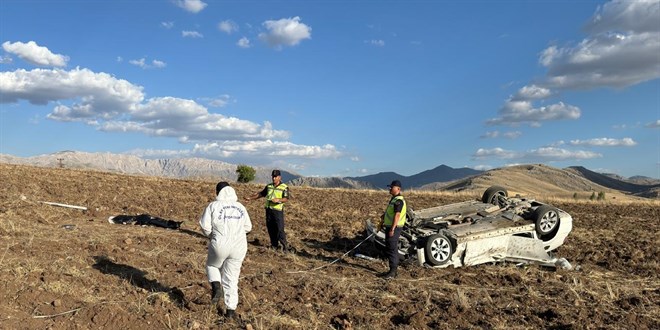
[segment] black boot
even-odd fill
[[[212,292],[212,304],[215,304],[220,300],[221,296],[222,290],[220,282],[214,281],[215,282],[211,282]]]
[[[229,309],[227,309],[225,315],[226,318],[230,319],[234,319],[236,317],[235,310]]]
[[[389,269],[391,270],[382,277],[385,279],[392,279],[396,277],[397,276],[397,272],[396,268],[394,269]]]

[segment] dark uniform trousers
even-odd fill
[[[386,238],[385,239],[385,253],[387,257],[390,271],[393,271],[397,269],[399,262],[398,244],[400,235],[401,235],[402,228],[401,226],[397,226],[394,231],[393,237],[388,237],[391,227],[385,227]]]
[[[273,247],[277,249],[280,243],[284,249],[287,249],[288,247],[286,236],[284,229],[284,211],[271,209],[272,208],[266,208],[266,224],[270,239],[272,248]]]

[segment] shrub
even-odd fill
[[[256,171],[255,170],[255,169],[250,166],[246,165],[238,165],[236,171],[238,175],[238,177],[237,181],[243,183],[247,183],[253,180],[254,180]]]

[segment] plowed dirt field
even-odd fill
[[[574,216],[574,230],[556,253],[580,269],[571,271],[502,263],[455,269],[433,269],[405,263],[394,282],[375,277],[387,268],[386,260],[370,261],[349,256],[330,264],[364,239],[364,220],[378,218],[390,197],[387,192],[294,187],[286,211],[286,232],[296,252],[287,254],[269,249],[262,200],[245,203],[254,224],[239,286],[240,298],[236,320],[224,320],[216,307],[210,305],[210,287],[205,277],[206,241],[196,223],[204,207],[213,200],[215,182],[155,178],[66,169],[51,169],[0,164],[0,329],[356,329],[553,329],[660,329],[660,204],[656,201],[620,204],[598,202],[548,201]],[[147,213],[167,219],[185,221],[180,230],[143,226],[109,224],[109,215]],[[409,204],[418,209],[481,197],[425,192],[403,192]],[[240,199],[263,188],[257,184],[234,185]],[[43,201],[85,206],[87,211],[44,204]],[[358,248],[362,254],[374,254],[374,249],[366,243]]]

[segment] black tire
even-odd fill
[[[535,223],[535,229],[539,237],[548,239],[553,237],[556,233],[559,227],[560,222],[559,211],[558,209],[552,206],[548,205],[541,205],[534,211],[533,215],[533,219]]]
[[[508,193],[506,189],[500,186],[491,186],[486,190],[482,196],[482,202],[500,206],[502,206],[499,201],[499,197],[508,197]]]
[[[425,253],[426,260],[430,265],[436,266],[443,265],[450,261],[451,257],[453,253],[454,249],[451,242],[445,235],[441,234],[436,234],[429,236],[426,242],[424,251]]]

